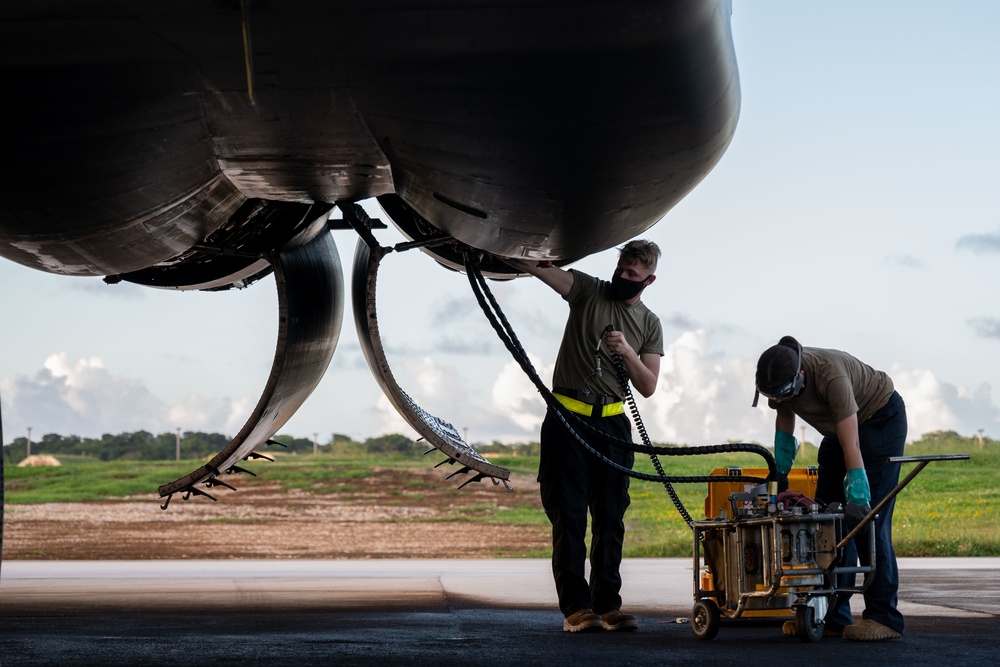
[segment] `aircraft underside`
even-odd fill
[[[387,250],[376,246],[358,202],[375,196],[401,233],[440,265],[464,271],[464,250],[482,251],[484,276],[516,278],[503,258],[551,260],[564,264],[620,244],[650,228],[707,175],[731,142],[739,113],[739,84],[731,36],[729,0],[490,3],[302,0],[294,3],[115,0],[100,2],[15,0],[0,8],[0,65],[8,98],[0,215],[0,256],[30,268],[68,276],[103,276],[109,284],[126,281],[158,288],[227,291],[274,273],[279,297],[279,335],[268,385],[240,433],[205,466],[160,488],[160,496],[203,494],[221,485],[276,434],[321,380],[337,347],[344,304],[343,273],[330,232],[330,214],[335,205],[359,235],[352,293],[356,326],[372,371],[397,411],[468,480],[506,481],[508,472],[479,457],[445,420],[426,414],[394,380],[382,350],[373,301],[378,262]]]

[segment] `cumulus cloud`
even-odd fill
[[[456,367],[440,363],[430,356],[404,359],[394,371],[399,385],[421,409],[453,425],[464,438],[467,430],[469,442],[522,441],[538,436],[535,428],[526,428],[488,403],[488,398],[476,394],[474,386],[482,386],[482,377],[468,377]],[[385,395],[379,397],[373,410],[376,435],[390,433],[413,434],[413,429],[398,413]],[[538,408],[537,412],[543,415],[543,408]]]
[[[399,413],[388,399],[384,393],[379,396],[373,409],[374,422],[376,425],[372,436],[394,433],[409,435],[413,435],[415,431],[409,424]],[[440,418],[447,420],[439,415],[434,415]]]
[[[910,255],[903,254],[888,256],[887,260],[889,263],[894,264],[911,269],[920,269],[924,268],[924,263],[919,259]]]
[[[251,398],[232,399],[200,396],[196,394],[189,394],[182,402],[168,407],[166,411],[168,424],[184,425],[185,430],[211,430],[234,435],[243,427],[255,405]],[[221,424],[221,427],[211,429],[187,426],[194,424]]]
[[[713,348],[711,336],[703,330],[684,333],[668,346],[661,364],[661,374],[657,391],[644,408],[639,406],[653,440],[696,445],[718,443],[734,440],[757,442],[769,445],[773,439],[773,412],[762,402],[757,410],[748,407],[753,395],[754,360],[733,357]],[[1000,434],[1000,410],[992,398],[989,383],[973,389],[952,385],[942,381],[929,370],[911,370],[896,366],[890,372],[895,385],[907,404],[908,438],[911,442],[932,431],[951,430],[970,435],[982,427],[989,433]]]
[[[978,336],[986,338],[995,338],[1000,339],[1000,320],[993,318],[984,318],[971,319],[967,322]]]
[[[64,352],[48,356],[42,369],[32,377],[21,376],[5,380],[0,387],[3,396],[5,437],[9,440],[29,426],[39,435],[50,433],[96,437],[103,434],[142,430],[158,433],[170,431],[179,426],[185,429],[234,433],[241,427],[253,405],[249,398],[236,399],[205,397],[193,394],[177,405],[170,405],[154,395],[140,381],[112,374],[100,357],[70,359]]]
[[[37,436],[52,433],[92,437],[125,431],[171,432],[177,428],[234,434],[249,416],[256,399],[190,395],[172,405],[155,396],[142,382],[115,374],[99,357],[72,359],[64,354],[53,354],[34,376],[0,379],[4,433],[8,442],[31,426]],[[647,430],[654,441],[696,445],[740,441],[770,445],[773,437],[773,412],[765,407],[751,408],[755,361],[727,353],[705,329],[684,332],[666,346],[657,390],[650,399],[635,396]],[[444,364],[429,356],[406,356],[395,371],[402,387],[426,411],[450,423],[472,443],[521,442],[537,439],[545,407],[537,391],[513,360],[491,370],[471,363],[460,367]],[[947,384],[929,370],[894,367],[889,371],[907,404],[910,441],[930,431],[953,430],[969,436],[981,428],[994,437],[1000,433],[1000,413],[987,383],[973,389]],[[370,405],[348,399],[339,403],[344,414],[335,415],[350,431],[366,437],[389,433],[416,434],[383,395]],[[534,355],[530,358],[543,382],[551,380],[552,361]]]
[[[710,336],[704,328],[684,333],[668,346],[662,359],[657,391],[640,405],[640,411],[652,439],[656,441],[695,445],[718,444],[733,440],[747,442],[770,442],[773,438],[773,413],[749,407],[753,398],[755,362],[727,355],[720,350],[713,350]]]
[[[963,236],[958,239],[956,246],[959,249],[971,250],[978,253],[1000,253],[1000,232],[995,233],[973,234]]]
[[[681,334],[665,349],[657,391],[648,400],[636,395],[639,411],[653,441],[692,445],[715,444],[731,441],[754,442],[770,445],[773,440],[774,414],[763,401],[756,410],[750,406],[753,396],[756,360],[730,355],[716,345],[708,331],[700,329]],[[973,391],[940,381],[931,371],[894,367],[890,373],[908,406],[909,440],[914,440],[931,431],[950,430],[969,435],[982,427],[989,433],[1000,433],[1000,410],[992,399],[990,386],[986,383]],[[509,362],[493,381],[492,406],[494,412],[535,439],[544,413],[544,405],[534,388],[516,364]],[[544,382],[551,377],[551,365],[533,357],[532,361]],[[805,438],[815,443],[820,437],[807,425]]]
[[[759,441],[768,433],[768,422],[772,417],[749,407],[752,399],[754,364],[737,358],[727,358],[723,352],[710,350],[710,336],[703,330],[682,334],[665,352],[657,391],[649,400],[635,393],[638,410],[652,441],[691,444],[716,444],[732,440]],[[534,386],[514,362],[509,362],[493,383],[493,406],[495,411],[525,431],[533,439],[537,437],[545,411],[545,405]],[[544,383],[551,378],[553,363],[531,356],[531,360]]]
[[[958,419],[948,404],[941,384],[931,371],[921,369],[913,370],[905,370],[897,365],[892,367],[891,374],[897,391],[903,396],[907,409],[909,439],[914,439],[917,434],[934,430],[957,430],[959,426]]]
[[[536,435],[540,429],[546,408],[544,401],[535,386],[517,363],[512,360],[505,365],[493,384],[491,394],[492,406],[496,412],[518,426],[526,434]],[[547,383],[552,374],[553,364],[547,364],[538,357],[529,353],[529,359],[543,383]]]
[[[982,428],[989,433],[1000,433],[1000,411],[992,399],[990,385],[984,384],[973,390],[941,382],[931,371],[924,369],[908,370],[894,365],[890,373],[897,390],[903,397],[907,407],[908,429],[908,440],[915,440],[925,433],[940,430],[951,430],[968,435]]]

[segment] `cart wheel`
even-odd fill
[[[802,641],[814,643],[820,641],[824,635],[825,620],[815,621],[815,610],[811,607],[807,605],[801,605],[796,608],[795,615],[795,624],[796,634]]]
[[[720,625],[720,614],[718,606],[714,602],[703,600],[698,600],[694,605],[691,616],[691,627],[696,637],[701,640],[711,640],[717,635]]]

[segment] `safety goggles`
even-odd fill
[[[775,387],[767,387],[763,388],[758,386],[755,387],[755,395],[752,403],[752,407],[757,407],[759,398],[761,395],[770,400],[780,402],[785,400],[794,396],[796,392],[796,387],[795,376],[793,378],[782,385]]]
[[[757,391],[767,399],[779,401],[784,400],[793,396],[795,392],[795,377],[786,383],[777,387],[757,387]]]

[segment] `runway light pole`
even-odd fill
[[[27,444],[26,457],[31,457],[31,437],[32,427],[28,426],[27,429]]]
[[[318,433],[314,433],[313,446],[313,455],[316,455],[318,452],[318,443],[317,441],[318,437]]]
[[[176,428],[175,458],[178,462],[180,459],[180,445],[181,441],[180,436],[180,427]]]

